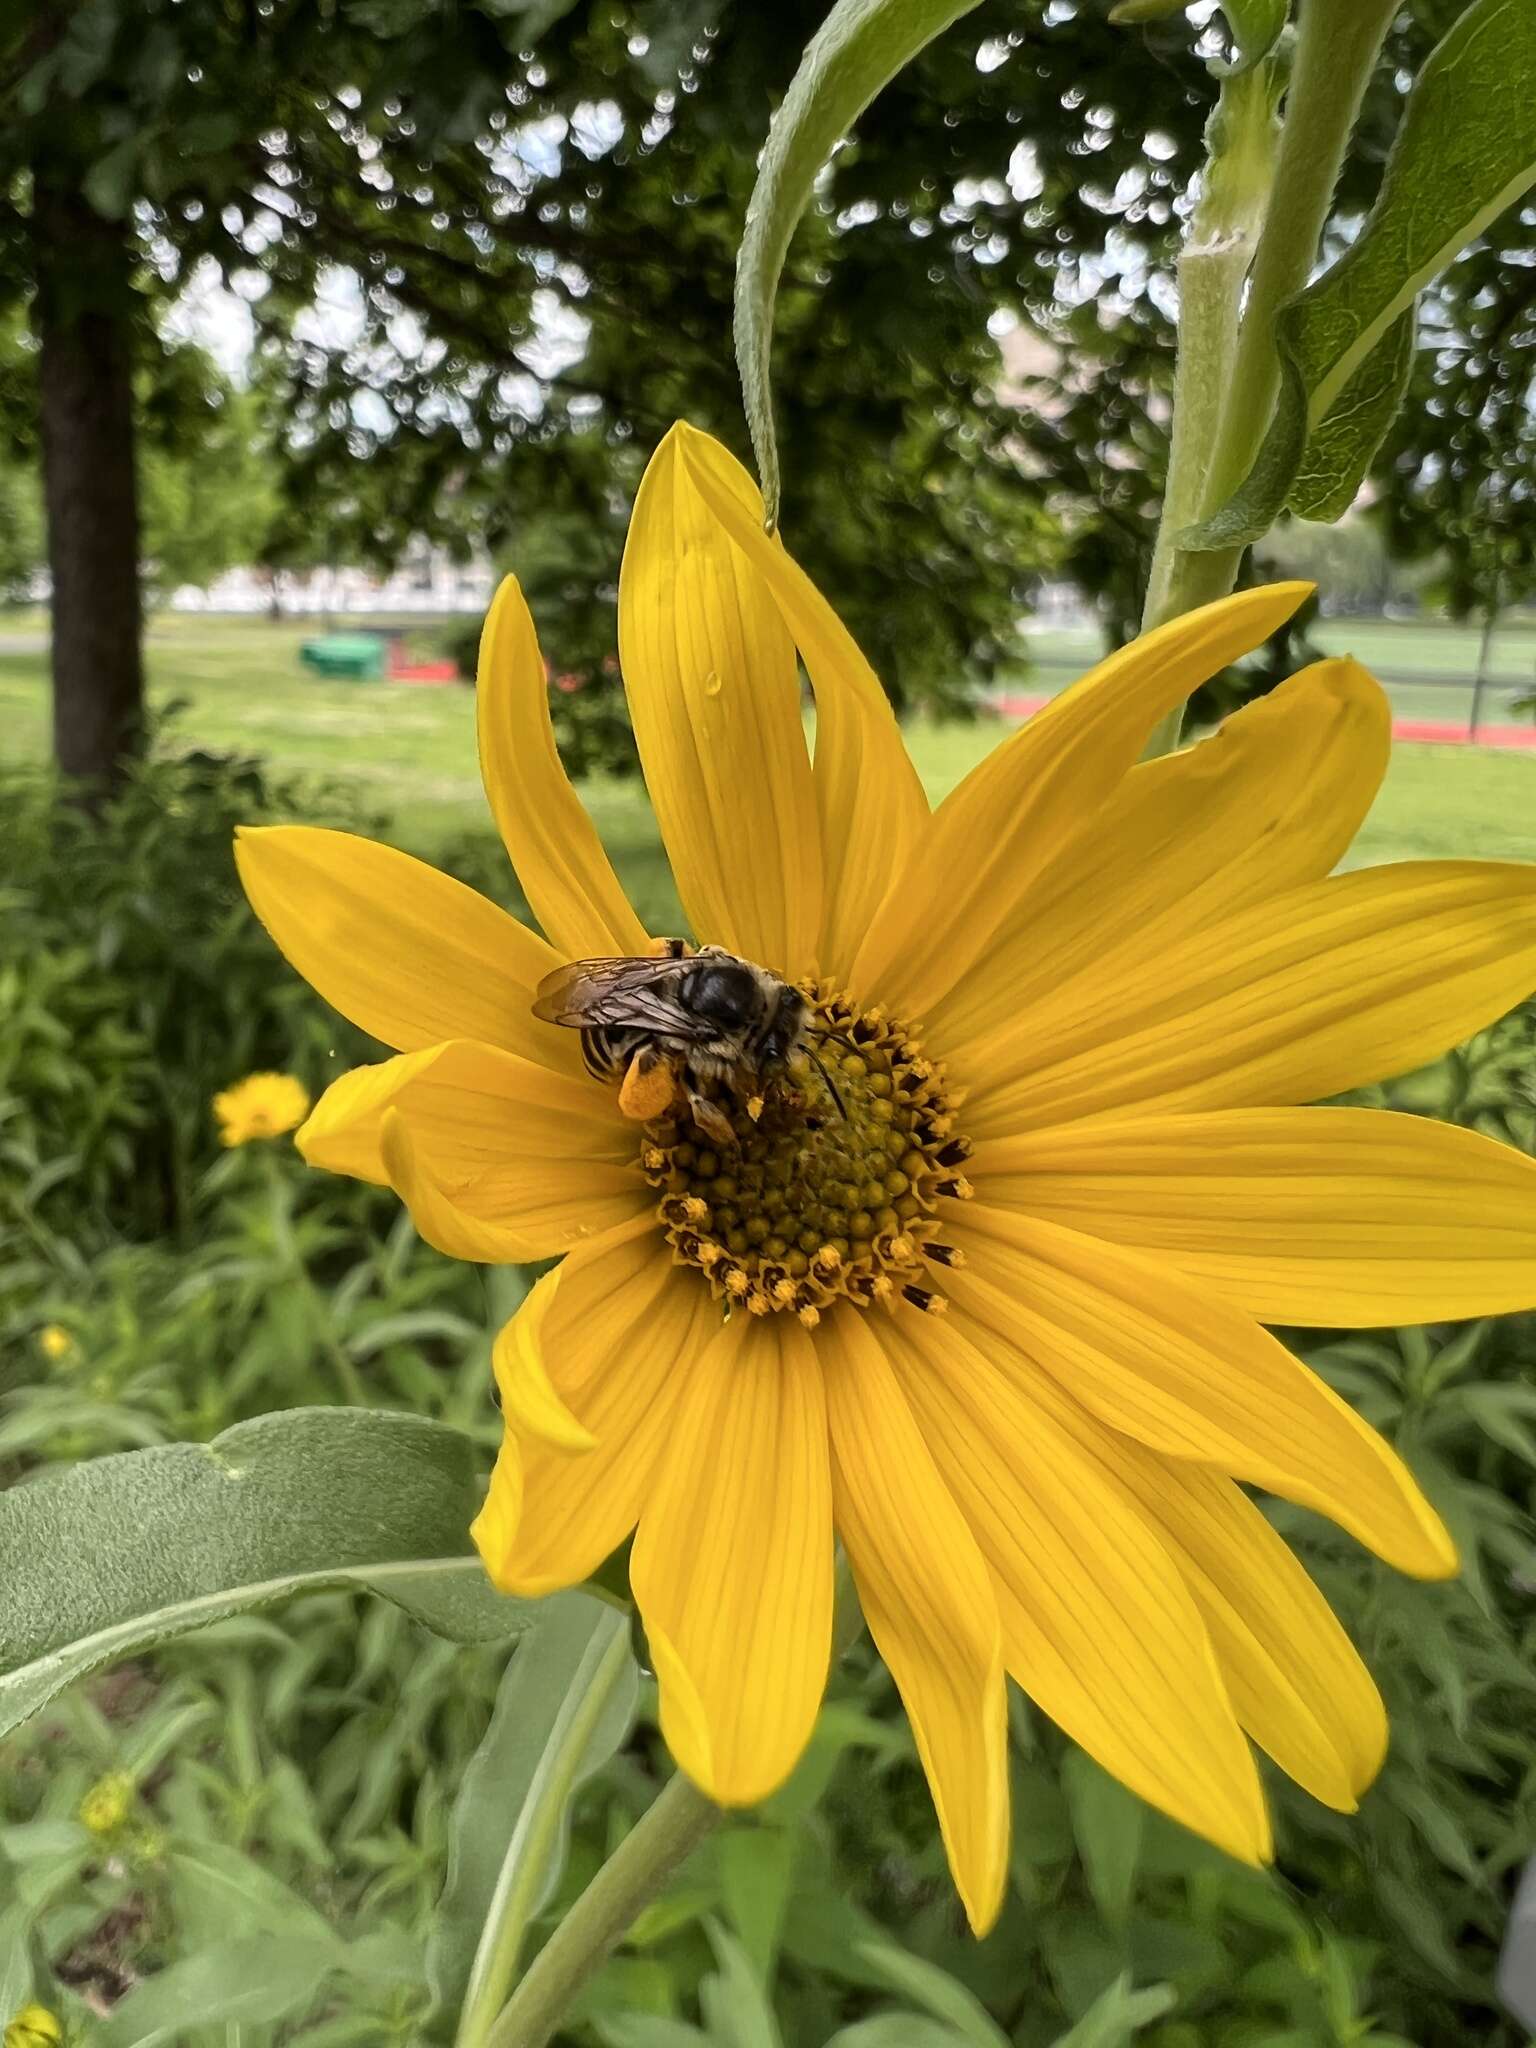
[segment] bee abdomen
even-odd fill
[[[587,1026],[580,1033],[584,1062],[589,1072],[599,1081],[614,1081],[625,1072],[636,1048],[647,1034],[629,1029],[617,1029],[607,1026]]]

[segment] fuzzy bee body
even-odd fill
[[[680,1095],[685,1096],[697,1126],[719,1143],[736,1143],[729,1120],[703,1089],[718,1083],[740,1102],[748,1101],[781,1073],[805,1036],[812,1008],[804,995],[776,975],[716,946],[691,953],[682,940],[667,940],[658,956],[620,956],[576,961],[547,977],[537,992],[533,1013],[543,1020],[579,1029],[587,1070],[601,1080],[621,1080],[620,1103],[626,1113],[644,1122],[664,1113]]]

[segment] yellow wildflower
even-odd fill
[[[104,1835],[115,1833],[123,1824],[132,1809],[135,1796],[135,1782],[130,1773],[120,1771],[107,1774],[96,1782],[84,1796],[78,1810],[79,1821],[93,1834]]]
[[[62,2029],[56,2016],[43,2005],[32,2003],[20,2009],[7,2025],[3,2039],[3,2048],[50,2048],[63,2040]]]
[[[66,1329],[56,1324],[48,1324],[38,1332],[38,1345],[46,1359],[52,1363],[60,1363],[71,1355],[75,1349],[74,1339]]]
[[[275,1073],[254,1073],[213,1098],[213,1107],[225,1147],[235,1147],[254,1140],[282,1136],[302,1123],[310,1108],[310,1098],[302,1083],[290,1075]]]
[[[1306,1105],[1427,1060],[1497,1017],[1536,986],[1536,872],[1496,862],[1418,863],[1333,875],[1383,776],[1391,724],[1382,691],[1352,660],[1318,662],[1182,755],[1136,766],[1151,727],[1201,682],[1270,636],[1308,591],[1295,582],[1242,593],[1172,622],[1117,653],[1010,736],[931,814],[882,689],[834,613],[763,522],[748,476],[713,440],[678,427],[652,460],[637,499],[620,581],[620,654],[646,780],[694,933],[807,989],[825,1062],[739,1112],[725,1153],[679,1109],[639,1126],[583,1067],[577,1036],[532,1014],[540,981],[574,958],[654,952],[556,756],[536,635],[516,583],[502,585],[483,639],[477,714],[487,795],[544,938],[460,884],[387,847],[338,832],[280,827],[240,835],[244,885],[278,944],[330,1003],[399,1054],[336,1081],[297,1138],[310,1163],[396,1188],[429,1243],[466,1260],[563,1259],[496,1344],[507,1437],[475,1535],[496,1585],[529,1596],[584,1581],[633,1532],[630,1575],[660,1683],[662,1727],[679,1765],[723,1803],[756,1802],[784,1780],[808,1740],[828,1673],[835,1539],[847,1552],[873,1636],[904,1697],[960,1892],[976,1928],[996,1916],[1007,1864],[1006,1671],[1087,1751],[1145,1798],[1242,1859],[1266,1859],[1271,1835],[1250,1740],[1320,1799],[1347,1812],[1380,1766],[1387,1726],[1375,1685],[1321,1597],[1239,1481],[1321,1510],[1398,1568],[1431,1579],[1456,1570],[1453,1542],[1397,1455],[1261,1325],[1372,1325],[1497,1313],[1536,1301],[1536,1165],[1483,1137],[1402,1115]],[[801,728],[796,652],[818,697],[814,759]]]

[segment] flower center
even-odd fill
[[[878,1008],[862,1011],[825,985],[800,983],[813,1008],[805,1042],[761,1095],[739,1102],[722,1083],[704,1089],[736,1133],[732,1150],[701,1132],[686,1108],[645,1125],[640,1164],[659,1194],[658,1215],[679,1259],[701,1270],[717,1299],[760,1315],[789,1309],[808,1328],[839,1298],[864,1306],[901,1301],[937,1313],[946,1303],[930,1284],[929,1264],[959,1265],[962,1254],[936,1237],[935,1198],[970,1196],[971,1186],[957,1170],[972,1148],[957,1134],[942,1067],[924,1057],[918,1038]]]

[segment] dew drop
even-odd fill
[[[712,698],[720,694],[722,687],[722,679],[717,671],[711,670],[705,678],[703,686],[705,695]]]

